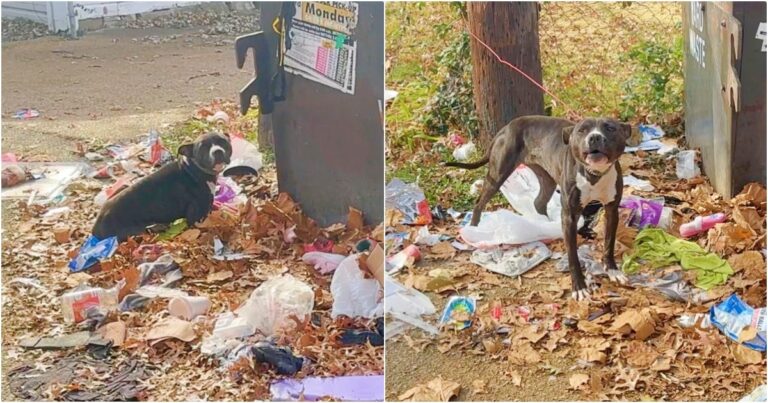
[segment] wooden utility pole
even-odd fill
[[[499,62],[485,47],[474,38],[470,38],[473,75],[474,98],[479,124],[479,143],[482,148],[486,147],[497,132],[511,120],[519,116],[544,113],[543,94],[541,90],[517,72]],[[538,20],[538,4],[533,2],[467,2],[468,26],[471,31],[494,50],[501,58],[518,67],[536,81],[541,83],[542,77],[539,47]]]

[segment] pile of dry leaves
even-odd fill
[[[272,367],[245,359],[225,368],[216,357],[201,354],[202,339],[210,334],[217,314],[235,309],[264,281],[287,272],[311,287],[315,294],[314,309],[307,321],[296,320],[296,327],[277,333],[275,343],[305,358],[305,365],[294,377],[383,374],[383,348],[366,345],[341,345],[338,338],[344,329],[374,329],[375,324],[361,319],[331,318],[331,275],[319,273],[300,259],[308,245],[322,245],[339,254],[349,254],[359,240],[383,238],[370,228],[363,228],[360,213],[352,208],[350,224],[322,228],[302,213],[300,206],[286,194],[278,194],[273,166],[266,166],[257,176],[236,179],[249,200],[237,215],[216,210],[203,223],[167,241],[156,241],[149,235],[122,243],[112,257],[83,272],[71,273],[66,265],[88,235],[99,208],[94,205],[95,194],[114,180],[79,179],[67,187],[65,200],[56,206],[14,204],[17,226],[5,232],[3,250],[3,350],[9,363],[11,392],[18,398],[88,400],[140,399],[157,400],[248,400],[269,398],[269,383],[282,377]],[[75,334],[83,328],[64,322],[59,296],[81,284],[108,289],[125,280],[119,296],[133,292],[138,284],[137,262],[132,255],[138,247],[155,243],[172,256],[184,275],[178,288],[190,295],[205,295],[213,302],[208,315],[173,326],[171,338],[156,337],[158,333],[169,334],[157,325],[168,322],[168,298],[156,298],[143,308],[126,312],[111,312],[94,332],[113,344],[100,349],[92,345],[55,349],[27,349],[18,345],[25,339]],[[224,111],[227,117],[222,128],[242,128],[234,109],[215,104],[197,112],[200,120]],[[231,250],[246,255],[238,260],[214,260],[214,237],[224,242]],[[67,206],[67,210],[54,218],[46,217],[48,210]],[[147,174],[153,167],[137,160],[138,167]],[[265,338],[257,334],[245,340],[251,344]]]
[[[485,391],[488,383],[495,384],[497,396],[531,396],[521,390],[561,379],[584,400],[738,400],[766,381],[766,363],[764,353],[749,349],[729,339],[713,326],[685,325],[677,321],[683,316],[707,313],[711,307],[734,293],[754,308],[764,308],[766,299],[766,261],[763,252],[766,247],[766,189],[757,183],[747,184],[741,193],[729,200],[716,193],[705,176],[680,181],[676,176],[674,158],[667,160],[656,154],[625,154],[620,161],[625,173],[649,181],[656,189],[648,193],[625,186],[625,196],[631,194],[645,198],[662,198],[673,211],[672,223],[666,231],[677,237],[680,224],[691,221],[695,216],[724,212],[728,220],[693,239],[701,246],[728,261],[735,272],[726,283],[708,290],[705,304],[672,301],[652,288],[622,286],[596,278],[601,284],[589,303],[570,300],[570,275],[554,270],[554,261],[548,260],[519,277],[512,278],[491,272],[469,261],[471,253],[453,247],[449,238],[458,236],[459,219],[435,220],[429,227],[430,233],[445,235],[446,240],[432,246],[420,245],[422,259],[405,267],[395,279],[428,295],[440,313],[452,295],[476,296],[478,305],[470,328],[459,331],[445,326],[437,337],[432,338],[420,330],[409,331],[394,341],[405,343],[420,354],[430,348],[453,357],[447,362],[460,366],[464,355],[479,355],[487,360],[504,362],[509,368],[502,379],[484,377],[482,368],[474,368],[477,379],[457,379],[449,363],[440,369],[439,378],[414,380],[414,387],[398,396],[400,400],[447,400],[468,389],[470,398]],[[617,261],[632,250],[638,230],[622,222],[618,234]],[[403,246],[415,243],[420,228],[396,224],[398,220],[389,216],[387,234],[407,233]],[[593,246],[598,263],[602,253],[602,223],[598,221],[596,240],[580,239],[579,243]],[[640,272],[656,274],[682,270],[680,265],[660,269],[642,268]],[[562,239],[547,244],[554,255],[565,251]],[[693,273],[683,271],[684,280],[692,281]],[[423,317],[435,325],[438,315]],[[419,354],[414,354],[413,365],[419,365]]]

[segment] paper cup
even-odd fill
[[[208,297],[200,296],[187,296],[183,297],[175,297],[169,301],[168,311],[174,316],[187,320],[191,320],[200,315],[205,315],[211,307],[211,303]]]

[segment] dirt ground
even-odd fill
[[[253,70],[236,68],[233,46],[217,46],[197,35],[197,29],[109,29],[89,33],[77,40],[48,37],[2,44],[2,153],[13,152],[19,157],[43,161],[70,161],[79,159],[73,152],[77,142],[117,142],[138,137],[154,128],[158,130],[191,117],[197,103],[209,102],[215,98],[237,99],[237,92],[252,76]],[[3,240],[18,227],[14,213],[4,203],[2,218]],[[20,108],[33,108],[40,111],[41,117],[29,120],[16,120],[11,115]],[[11,398],[4,376],[2,389],[3,401]],[[7,370],[7,357],[3,354],[3,373]],[[145,39],[148,37],[162,38],[158,43]],[[3,270],[3,284],[8,282]],[[3,304],[3,310],[14,308]],[[5,327],[2,338],[7,339]]]
[[[543,357],[551,366],[564,372],[556,376],[549,376],[551,371],[542,364],[538,366],[514,366],[485,355],[477,355],[455,349],[445,353],[439,352],[435,343],[428,344],[422,352],[417,353],[403,338],[398,336],[393,342],[387,341],[386,367],[387,371],[387,398],[391,401],[398,401],[397,397],[415,385],[425,383],[435,378],[436,374],[442,375],[444,379],[457,382],[463,387],[456,401],[574,401],[585,400],[580,392],[569,389],[567,370],[577,364],[573,357],[558,357],[551,353]],[[518,280],[503,278],[500,286],[485,290],[481,293],[482,301],[501,300],[509,300],[527,295],[569,275],[555,272],[554,262],[549,261],[534,269],[531,273],[540,273],[541,277]],[[441,268],[450,270],[466,264],[432,261],[419,266],[419,271],[427,272],[433,269]],[[523,380],[520,387],[514,386],[504,373],[513,370],[517,370]],[[484,380],[486,393],[478,394],[473,393],[472,381]],[[432,293],[427,293],[439,311],[444,304],[443,299]],[[414,339],[423,338],[425,334],[418,330],[412,330],[407,334]],[[438,315],[434,315],[430,323],[436,323]],[[414,354],[418,354],[418,360],[414,360]]]
[[[233,46],[214,46],[195,36],[189,36],[195,29],[109,29],[88,34],[76,41],[53,37],[4,44],[2,50],[2,106],[3,152],[14,152],[21,156],[31,153],[48,155],[51,160],[73,159],[66,146],[74,142],[95,139],[113,141],[135,137],[151,129],[174,123],[188,117],[196,103],[219,97],[236,99],[238,91],[254,73],[247,69],[236,69]],[[13,119],[12,114],[20,108],[34,108],[40,111],[42,117],[24,121]],[[141,39],[152,35],[164,38],[177,37],[165,42],[155,43]]]

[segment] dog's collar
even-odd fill
[[[211,169],[208,169],[202,166],[193,159],[189,158],[185,156],[182,156],[183,162],[186,165],[193,165],[198,169],[204,173],[211,175],[215,177],[219,175],[217,172]],[[189,163],[191,162],[192,164]]]
[[[583,169],[588,179],[591,178],[598,179],[605,175],[607,173],[613,168],[614,164],[611,164],[609,168],[606,171],[602,172],[596,170],[592,170],[590,169],[585,165],[583,165]]]

